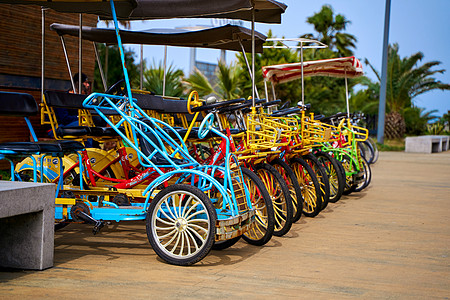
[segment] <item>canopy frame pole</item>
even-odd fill
[[[165,45],[164,48],[164,54],[163,71],[163,96],[165,96],[166,84],[166,75],[167,59],[167,45]]]
[[[97,62],[99,69],[102,81],[103,86],[105,92],[107,89],[107,85],[105,77],[103,70],[103,68],[98,51],[98,49],[96,43],[97,42],[93,42],[93,45]]]
[[[64,37],[61,34],[60,39],[62,44],[63,50],[65,57],[66,63],[68,70],[68,71],[70,78],[72,88],[75,93],[76,93],[77,89],[77,87],[75,87],[75,82],[74,84],[73,76],[70,65],[69,57],[68,57],[66,45]]]
[[[123,69],[126,86],[130,105],[132,110],[134,109],[133,102],[132,100],[131,102],[132,96],[131,87],[129,78],[125,63],[125,58],[123,50],[123,45],[121,40],[117,18],[114,4],[114,0],[110,0],[111,8],[111,10],[114,22],[116,35],[118,43],[118,47],[120,54],[122,65],[122,69]]]
[[[143,44],[141,44],[140,47],[140,90],[143,90]]]
[[[274,99],[275,100],[276,100],[276,96],[275,87],[273,82],[271,82],[271,86]]]
[[[41,100],[42,102],[44,97],[45,81],[45,10],[48,8],[41,7],[41,27],[42,25],[41,32]]]
[[[348,88],[348,82],[347,77],[346,68],[344,69],[345,75],[345,81],[346,97],[347,112],[347,116],[348,120],[350,120],[349,105]]]
[[[247,60],[245,49],[242,43],[240,36],[238,36],[238,41],[241,47],[243,56],[244,58],[245,64],[246,62],[247,69],[252,80],[253,82],[253,75],[248,59]],[[259,99],[259,97],[258,92],[256,89],[256,94]]]
[[[304,76],[303,59],[303,41],[300,42],[301,62],[301,78],[302,96],[302,106],[304,106]]]
[[[269,99],[267,84],[267,82],[268,81],[264,80],[264,86],[266,101],[270,100]]]
[[[252,106],[255,107],[255,92],[256,88],[255,81],[255,9],[256,8],[252,7],[252,17],[251,28],[252,48],[252,73],[251,71],[252,77],[251,75],[252,81]]]
[[[78,90],[79,94],[81,94],[82,88],[81,89],[83,82],[82,84],[81,78],[82,80],[82,15],[80,12],[79,17],[79,52],[78,71]]]

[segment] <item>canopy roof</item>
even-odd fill
[[[303,73],[304,77],[319,76],[342,77],[352,78],[362,76],[363,74],[362,64],[358,59],[353,56],[351,57],[347,57],[303,62]],[[262,67],[263,75],[265,79],[276,83],[283,83],[298,79],[300,79],[302,75],[302,65],[299,61],[298,63],[282,64]]]
[[[110,1],[100,0],[0,0],[0,3],[11,4],[28,4],[37,5],[49,8],[59,12],[68,13],[86,13],[98,15],[104,17],[111,17],[111,10]],[[116,9],[116,13],[119,18],[127,18],[137,5],[137,0],[114,0],[114,4]]]
[[[246,51],[251,51],[251,31],[245,27],[230,25],[195,31],[190,31],[179,29],[154,29],[143,31],[135,31],[121,30],[120,33],[122,43],[129,44],[162,45],[186,47],[194,47],[242,51],[241,47],[239,43],[239,37]],[[117,44],[117,40],[114,29],[82,26],[82,39],[90,41],[109,44]],[[79,26],[69,25],[54,23],[49,27],[60,35],[66,35],[78,37],[79,33]],[[255,47],[257,52],[262,52],[266,36],[255,31]]]
[[[137,0],[137,6],[127,19],[132,20],[157,19],[176,18],[215,18],[236,19],[250,21],[252,20],[252,8],[255,8],[255,21],[265,23],[281,23],[281,15],[285,12],[287,5],[274,0]]]
[[[117,17],[123,20],[139,20],[158,19],[181,18],[217,18],[236,19],[252,21],[252,8],[255,8],[255,21],[266,23],[281,23],[281,15],[286,11],[287,5],[274,0],[114,0]],[[37,5],[53,9],[60,12],[71,13],[86,13],[98,15],[102,18],[108,19],[112,19],[110,4],[110,0],[0,0],[0,3],[13,4],[30,4]]]

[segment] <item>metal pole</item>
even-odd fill
[[[391,0],[386,0],[385,16],[384,33],[383,45],[382,62],[382,70],[380,88],[380,95],[378,117],[378,122],[377,139],[379,143],[384,143],[384,131],[385,119],[386,97],[387,75],[388,49],[389,35],[390,10],[390,6]]]
[[[132,100],[131,102],[132,96],[131,87],[127,69],[126,70],[125,60],[125,56],[123,50],[123,45],[121,40],[117,18],[114,4],[114,0],[110,0],[112,16],[114,21],[115,28],[118,45],[118,47],[120,54],[123,72],[124,72],[124,76],[129,100],[131,105],[133,105],[133,102]],[[135,108],[132,106],[133,110]]]
[[[221,52],[221,56],[220,61],[224,64],[226,64],[226,50],[222,49]]]
[[[140,90],[143,90],[143,44],[141,44],[140,47]]]
[[[276,94],[274,84],[275,83],[271,82],[271,86],[273,95],[273,99],[276,100]]]
[[[105,44],[105,72],[106,86],[108,86],[108,70],[109,60],[108,62],[109,58],[109,49],[107,44]]]
[[[251,28],[252,44],[252,105],[254,108],[255,104],[255,88],[256,90],[255,81],[255,10],[256,9],[252,8],[252,24]]]
[[[196,57],[196,49],[197,48],[194,47],[190,48],[190,74],[193,74],[194,73]]]
[[[243,56],[250,76],[253,82],[253,74],[250,65],[246,56],[246,54],[245,49],[243,45],[240,37],[238,35],[238,40],[241,47]],[[259,95],[257,89],[256,91],[256,95],[259,99]]]
[[[103,68],[98,51],[98,49],[95,42],[93,42],[94,49],[96,58],[98,65],[101,77],[103,86],[105,92],[107,89],[107,85],[104,73],[103,72]]]
[[[67,52],[65,41],[63,36],[61,35],[60,37],[63,49],[69,74],[72,88],[75,94],[77,90],[77,89],[75,86],[71,69],[70,64],[69,58]]]
[[[302,95],[302,107],[304,104],[304,80],[303,59],[303,43],[301,40],[300,44],[301,46],[300,50],[301,54],[301,79]]]
[[[345,75],[345,82],[346,98],[347,112],[347,116],[348,120],[350,119],[349,106],[348,89],[348,84],[347,80],[346,69],[344,69]]]
[[[46,8],[42,7],[41,10],[41,27],[42,25],[41,32],[41,101],[43,101],[45,85],[45,12]]]
[[[268,90],[267,86],[267,82],[268,81],[264,80],[264,86],[266,101],[269,101]]]
[[[166,82],[166,75],[167,59],[167,47],[165,44],[164,49],[164,54],[163,71],[163,96],[165,96]]]
[[[82,14],[79,14],[79,59],[78,70],[79,68],[78,75],[79,75],[78,82],[79,80],[78,89],[78,93],[81,94],[82,90],[81,88],[82,84],[81,80],[82,70]]]

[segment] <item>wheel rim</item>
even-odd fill
[[[268,221],[268,215],[267,208],[265,204],[264,199],[260,191],[256,185],[249,179],[244,176],[244,179],[250,195],[252,205],[255,209],[255,220],[253,228],[249,231],[245,233],[245,236],[249,238],[254,240],[258,240],[262,239],[265,235],[267,231]]]
[[[302,191],[303,201],[304,199],[303,211],[307,213],[313,213],[317,208],[317,197],[315,189],[311,177],[301,164],[294,162],[292,165],[295,174]]]
[[[334,199],[338,193],[339,189],[339,184],[337,172],[330,161],[322,157],[318,157],[319,162],[320,162],[325,169],[329,179],[330,187],[330,199]]]
[[[271,173],[263,169],[257,171],[259,177],[260,177],[268,191],[272,201],[274,210],[275,224],[275,231],[279,231],[284,228],[287,218],[287,205],[285,197],[283,192],[277,180],[273,177]]]
[[[192,257],[198,253],[206,244],[208,239],[208,235],[211,234],[210,218],[207,209],[200,199],[192,193],[185,191],[175,191],[166,195],[160,199],[152,213],[152,234],[159,248],[169,256],[179,259]]]
[[[345,157],[342,160],[342,166],[343,166],[346,173],[345,175],[346,179],[345,190],[349,190],[352,187],[353,183],[353,173],[354,173],[353,169],[353,165],[350,159],[349,159]],[[348,176],[347,173],[350,173]]]
[[[291,195],[291,199],[293,203],[293,209],[294,207],[293,215],[296,215],[298,206],[298,200],[296,192],[293,184],[290,177],[286,174],[285,170],[282,166],[278,164],[274,164],[273,167],[280,173],[282,177],[285,181],[288,187],[290,195]]]

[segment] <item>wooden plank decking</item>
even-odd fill
[[[331,205],[316,218],[302,218],[284,238],[274,237],[265,247],[256,247],[240,242],[233,247],[222,251],[212,251],[202,262],[190,267],[179,267],[166,264],[159,260],[147,241],[144,223],[123,224],[106,228],[98,236],[93,236],[88,226],[69,226],[57,233],[55,240],[55,267],[44,271],[0,271],[0,299],[48,298],[77,299],[164,299],[168,298],[217,299],[281,299],[336,299],[359,298],[428,299],[432,298],[449,299],[450,290],[450,151],[441,153],[426,154],[383,152],[373,168],[373,180],[371,186],[361,193],[348,196]]]

